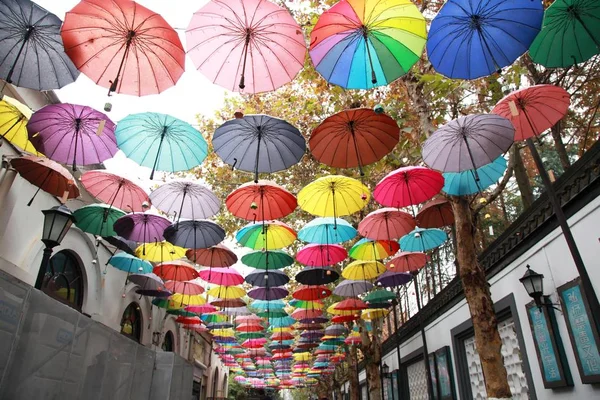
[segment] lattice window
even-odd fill
[[[408,386],[411,400],[428,400],[427,378],[425,365],[424,360],[408,365],[407,370]]]

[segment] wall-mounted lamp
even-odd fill
[[[551,303],[548,296],[544,295],[543,283],[544,275],[538,273],[531,269],[529,265],[526,265],[527,270],[523,276],[519,279],[525,288],[528,294],[534,301],[538,308],[540,309],[544,306],[551,307],[556,309],[560,311],[556,304]]]

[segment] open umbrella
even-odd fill
[[[172,214],[177,216],[177,221],[181,218],[194,219],[206,219],[211,217],[218,213],[220,208],[221,203],[211,190],[202,185],[188,181],[181,181],[177,180],[166,183],[150,193],[149,197],[156,208],[167,214]]]
[[[301,28],[287,10],[272,2],[263,0],[236,0],[230,1],[212,0],[195,13],[186,31],[187,50],[197,69],[213,82],[230,90],[251,93],[271,91],[291,81],[304,65],[306,47]]]
[[[419,60],[424,47],[427,34],[425,19],[416,6],[408,0],[395,0],[384,3],[367,3],[342,0],[323,13],[311,33],[310,48],[310,55],[317,71],[329,82],[350,89],[367,89],[388,84],[405,74]]]
[[[187,250],[165,241],[156,241],[151,243],[145,243],[135,249],[135,255],[140,258],[153,262],[163,263],[164,262],[177,260],[184,257]]]
[[[288,290],[283,287],[260,287],[252,289],[248,293],[249,298],[264,300],[273,300],[285,298],[289,294]]]
[[[438,172],[425,167],[415,166],[403,167],[391,172],[387,175],[377,184],[373,194],[376,201],[385,206],[397,208],[410,206],[418,204],[428,200],[440,192],[444,182],[442,175]]]
[[[248,253],[242,256],[241,260],[244,265],[255,268],[267,270],[268,269],[280,269],[292,265],[294,261],[293,257],[283,251],[275,250],[276,251],[266,250],[264,251],[260,250],[256,250]]]
[[[104,114],[89,107],[64,103],[47,105],[34,113],[27,124],[27,128],[30,140],[36,149],[51,159],[66,164],[72,164],[72,170],[76,171],[76,165],[88,165],[100,163],[114,156],[117,151],[117,147],[115,135],[115,124]]]
[[[173,261],[165,262],[157,264],[154,268],[152,272],[161,278],[166,281],[182,281],[180,282],[189,281],[195,279],[199,277],[198,273],[188,262],[180,260]]]
[[[506,170],[507,166],[507,162],[504,156],[500,156],[492,162],[476,169],[467,170],[462,172],[448,172],[443,174],[445,182],[442,191],[451,195],[460,196],[474,194],[479,192],[498,182]]]
[[[264,115],[247,115],[226,122],[215,130],[212,140],[212,144],[215,152],[224,162],[240,170],[254,173],[255,177],[254,181],[258,184],[258,173],[270,173],[285,170],[300,161],[306,149],[306,142],[300,131],[289,123],[281,119]]]
[[[245,281],[251,285],[257,287],[267,287],[282,286],[288,283],[290,279],[286,273],[276,270],[264,271],[256,270],[249,274],[245,277]]]
[[[378,277],[376,282],[378,286],[389,287],[395,287],[399,286],[404,285],[412,280],[412,274],[406,272],[402,272],[386,271]]]
[[[247,294],[244,289],[238,286],[215,286],[207,291],[206,293],[211,296],[221,299],[238,299]]]
[[[423,228],[440,228],[454,224],[454,214],[450,202],[444,198],[440,197],[427,203],[422,207],[417,216],[418,225]],[[447,180],[445,187],[448,183],[448,182]]]
[[[82,184],[91,195],[103,202],[122,210],[138,212],[145,211],[150,205],[150,201],[145,191],[140,187],[131,181],[117,175],[103,171],[87,171],[82,174],[81,179]]]
[[[294,278],[297,282],[307,285],[323,285],[335,282],[339,279],[339,274],[334,268],[328,267],[306,267],[296,274]]]
[[[396,299],[396,295],[392,291],[386,290],[380,289],[382,290],[376,290],[369,293],[364,297],[364,301],[369,305],[374,304],[379,304],[391,302],[392,300]],[[372,306],[371,306],[373,308],[377,308]]]
[[[194,296],[202,294],[205,290],[203,287],[192,281],[166,281],[165,286],[167,289],[175,294],[175,293]]]
[[[236,239],[241,245],[255,250],[270,249],[280,249],[290,245],[296,240],[296,232],[285,223],[278,221],[265,221],[258,223],[252,223],[245,226],[236,233]]]
[[[129,274],[133,273],[138,274],[147,274],[152,272],[152,264],[149,262],[138,258],[127,253],[120,253],[114,255],[109,259],[108,263],[114,267]]]
[[[43,154],[38,152],[29,140],[26,125],[33,112],[28,107],[14,99],[4,95],[0,100],[0,136],[19,148],[29,153],[39,156],[43,156]],[[2,141],[0,141],[0,146],[2,145]]]
[[[362,238],[352,246],[352,247],[349,251],[349,256],[353,259],[370,261],[381,260],[391,256],[399,250],[399,246],[398,242],[389,240],[374,240]]]
[[[177,32],[158,14],[130,0],[83,0],[67,13],[61,32],[65,50],[78,69],[99,85],[109,89],[109,95],[113,92],[142,96],[159,93],[174,85],[184,72],[185,54]]]
[[[487,0],[483,2],[474,2],[467,0],[450,0],[445,3],[431,23],[427,43],[428,58],[436,71],[450,78],[461,79],[474,79],[489,75],[511,64],[526,51],[540,30],[543,16],[543,6],[540,1],[522,0],[505,1],[501,0]]]
[[[241,284],[244,282],[244,278],[239,272],[234,269],[230,268],[207,268],[209,269],[204,269],[199,272],[199,277],[206,282],[221,285],[228,286],[232,286]]]
[[[171,297],[171,301],[179,307],[194,306],[204,305],[206,303],[206,299],[202,296],[198,295],[191,295],[178,293],[174,293]]]
[[[369,291],[374,287],[372,283],[365,280],[352,280],[348,279],[341,282],[337,285],[333,292],[336,295],[344,297],[355,297],[360,295]]]
[[[368,261],[358,260],[350,263],[342,270],[342,276],[347,279],[354,280],[365,280],[374,279],[386,271],[385,265],[377,261]]]
[[[235,264],[238,260],[237,255],[223,244],[218,244],[205,249],[190,249],[186,251],[185,256],[190,260],[199,265],[210,267],[229,267]]]
[[[316,218],[312,220],[301,229],[298,233],[298,238],[303,241],[311,243],[322,244],[326,245],[339,243],[353,239],[357,233],[356,229],[348,222],[340,218],[335,218],[327,217],[325,218]]]
[[[277,219],[285,217],[294,211],[297,205],[297,201],[294,195],[282,187],[272,182],[260,179],[257,183],[252,181],[242,185],[227,196],[226,205],[229,211],[237,217],[252,221],[260,221]]]
[[[337,303],[333,308],[337,310],[348,311],[355,311],[367,309],[368,305],[362,300],[355,298],[349,298]]]
[[[153,179],[155,170],[171,172],[186,171],[201,164],[207,156],[208,150],[208,145],[200,132],[186,122],[165,114],[155,113],[141,113],[130,115],[119,121],[115,134],[119,149],[123,151],[126,156],[142,166],[153,168],[149,179]]]
[[[298,262],[311,267],[320,267],[333,265],[343,261],[348,257],[348,253],[344,247],[334,244],[326,245],[315,243],[317,244],[310,244],[305,246],[298,251],[296,255],[296,259]]]
[[[164,239],[177,246],[194,249],[203,248],[208,248],[216,245],[223,241],[225,237],[225,233],[224,229],[212,221],[206,220],[184,220],[186,221],[176,222],[168,226],[164,231]]]
[[[133,283],[139,286],[141,288],[136,290],[136,293],[147,296],[158,297],[162,298],[171,296],[173,294],[167,290],[162,279],[153,273],[147,273],[145,274],[133,274],[128,276],[128,281]]]
[[[428,258],[426,254],[422,252],[400,252],[391,260],[386,264],[387,269],[394,272],[413,272],[417,271],[426,265]]]
[[[129,254],[134,255],[139,258],[139,256],[135,254],[135,251],[137,246],[137,242],[128,240],[119,236],[109,236],[107,237],[103,237],[104,240],[115,247],[115,253],[119,250],[123,251]],[[141,249],[140,252],[141,254]]]
[[[116,236],[117,234],[113,228],[114,222],[126,214],[124,212],[115,208],[112,208],[105,204],[91,204],[74,211],[73,214],[76,219],[76,226],[83,231],[94,235],[103,236]]]
[[[158,215],[136,212],[120,217],[113,225],[114,230],[119,236],[142,243],[149,243],[157,239],[162,241],[164,230],[170,225],[170,221],[165,218]]]
[[[314,286],[300,285],[292,294],[293,298],[300,300],[317,300],[326,298],[330,296],[332,292],[327,286],[319,285]]]
[[[309,141],[310,151],[317,160],[327,165],[338,168],[359,168],[360,175],[364,176],[363,167],[378,161],[392,151],[399,141],[399,128],[395,120],[386,115],[367,108],[359,108],[342,111],[327,118],[312,132]]]
[[[598,28],[598,5],[595,1],[585,0],[556,0],[545,11],[542,29],[529,48],[529,53],[533,61],[548,68],[566,68],[586,61],[600,52],[600,32]]]
[[[388,207],[376,210],[368,214],[358,225],[358,232],[366,238],[376,240],[387,240],[398,239],[414,229],[416,225],[415,219],[408,213],[392,208]]]
[[[400,247],[403,251],[416,252],[424,252],[438,247],[447,240],[447,235],[443,230],[432,228],[428,229],[416,228],[415,230],[401,238],[399,242],[400,243]]]
[[[29,0],[1,0],[0,5],[0,79],[18,86],[40,91],[58,89],[75,81],[79,73],[65,52],[60,34],[62,22],[58,17]]]

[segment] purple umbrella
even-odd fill
[[[248,296],[251,298],[261,300],[274,300],[281,299],[285,297],[289,294],[288,290],[282,287],[261,287],[253,289],[248,292]]]
[[[342,325],[340,324],[333,324],[335,325],[331,325],[325,329],[325,334],[329,336],[340,336],[345,335],[348,333],[348,329]]]
[[[386,287],[395,287],[403,285],[407,283],[412,280],[412,274],[404,272],[399,272],[387,271],[380,275],[377,280],[377,284]]]
[[[211,217],[218,213],[220,209],[221,203],[214,193],[204,186],[187,181],[174,181],[164,184],[152,192],[149,196],[154,206],[158,209],[168,214],[177,214],[177,222],[180,218],[197,219],[206,219]]]
[[[329,321],[329,319],[325,317],[321,316],[320,317],[308,318],[299,320],[300,323],[311,323],[309,324],[316,323],[325,323]]]
[[[145,274],[133,274],[128,277],[129,281],[141,287],[135,291],[141,295],[157,297],[168,297],[173,294],[167,290],[162,279],[153,273],[149,273]]]
[[[105,160],[113,157],[118,150],[114,133],[116,126],[106,115],[89,107],[71,104],[52,104],[46,106],[34,113],[27,125],[29,138],[36,149],[51,159],[64,164],[72,163],[72,169],[76,171],[76,165],[88,165],[101,163]]]
[[[334,289],[333,294],[344,297],[355,297],[370,290],[374,287],[373,284],[365,280],[344,280]]]
[[[113,226],[114,231],[120,236],[126,239],[144,243],[149,243],[155,241],[160,241],[164,240],[163,233],[170,224],[170,221],[163,217],[157,215],[144,213],[131,213],[117,219]],[[145,256],[145,245],[142,252]]]

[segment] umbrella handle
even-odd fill
[[[27,204],[27,206],[31,206],[32,203],[39,192],[41,188],[49,177],[51,176],[53,170],[49,169],[48,173],[42,182],[38,187],[38,188],[31,199]]]
[[[30,37],[33,32],[34,28],[33,26],[29,26],[27,30],[24,37],[23,36],[23,41],[21,45],[13,63],[8,73],[4,83],[1,90],[3,92],[6,85],[8,83],[12,84],[12,76],[16,67],[18,61],[26,44]]]
[[[160,156],[164,139],[167,132],[168,127],[164,126],[162,131],[158,149],[157,152],[156,158],[154,163],[150,177],[150,180],[153,180],[155,170],[156,170]]]
[[[239,84],[239,88],[243,90],[245,87],[245,73],[247,58],[248,48],[251,36],[251,32],[249,27],[246,32],[246,35],[244,47],[243,51],[244,53],[243,63],[241,76]]]
[[[111,85],[107,94],[109,98],[113,92],[116,92],[120,76],[126,59],[127,59],[131,44],[133,39],[136,34],[136,32],[131,29],[128,33],[124,53],[121,61],[114,81],[109,81]]]

